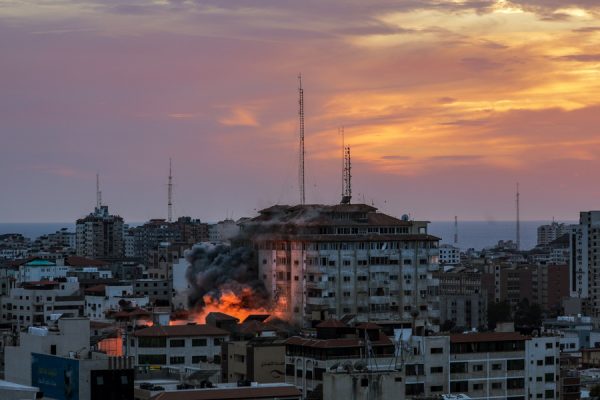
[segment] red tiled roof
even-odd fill
[[[298,388],[291,386],[250,387],[241,387],[222,389],[218,388],[212,389],[188,390],[184,390],[168,392],[162,392],[151,398],[151,400],[205,400],[254,399],[263,399],[282,398],[299,399],[301,395]]]
[[[99,260],[78,256],[70,256],[65,259],[65,265],[74,267],[95,266],[107,266],[108,263]]]
[[[107,322],[96,321],[92,320],[90,322],[90,328],[93,329],[100,329],[112,327],[115,326],[111,323]]]
[[[207,318],[213,318],[217,321],[221,321],[232,320],[239,321],[239,319],[227,314],[220,312],[209,312],[211,313],[207,314]]]
[[[484,342],[507,341],[524,341],[530,338],[521,334],[517,332],[483,332],[481,333],[455,334],[450,335],[450,343],[461,343]]]
[[[100,293],[103,295],[105,292],[106,285],[100,284],[101,285],[96,285],[88,288],[83,291],[86,293],[90,292],[93,293]]]
[[[265,323],[260,322],[256,320],[250,320],[240,325],[239,332],[246,334],[253,334],[268,331],[277,331],[277,328]]]
[[[343,328],[347,327],[347,325],[341,321],[334,319],[330,319],[320,323],[315,327],[318,328]]]
[[[165,336],[169,337],[176,336],[225,336],[229,335],[229,332],[211,325],[204,324],[202,325],[184,325],[162,326],[154,326],[136,331],[133,336],[142,337],[146,337]]]
[[[56,281],[45,280],[41,281],[35,281],[23,282],[22,285],[23,287],[30,286],[54,286],[59,285],[60,282]]]

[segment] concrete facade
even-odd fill
[[[415,324],[419,328],[435,329],[439,324],[439,300],[437,296],[438,281],[431,276],[438,268],[438,238],[427,234],[427,222],[402,220],[377,212],[372,206],[342,204],[335,206],[276,206],[260,211],[261,215],[244,224],[243,228],[257,250],[259,275],[274,299],[278,300],[281,312],[297,323],[308,324],[334,316],[340,318],[346,314],[355,314],[360,321],[395,321]]]

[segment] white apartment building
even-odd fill
[[[560,237],[565,234],[569,233],[569,226],[562,223],[558,223],[553,221],[552,224],[542,225],[537,228],[537,245],[546,245]]]
[[[403,335],[393,342],[383,335],[375,336],[369,333],[370,346],[365,346],[362,333],[350,339],[344,326],[338,324],[339,334],[329,339],[317,339],[293,337],[286,341],[286,383],[291,383],[301,389],[306,397],[322,383],[324,394],[337,392],[324,385],[335,383],[335,379],[327,379],[330,373],[360,374],[366,365],[374,374],[362,378],[356,384],[362,388],[381,383],[376,381],[370,383],[368,379],[384,379],[386,375],[378,372],[393,371],[400,372],[402,376],[396,376],[393,395],[407,399],[440,396],[448,393],[468,395],[471,399],[502,399],[521,400],[541,398],[548,399],[559,399],[559,337],[527,337],[514,332],[500,333],[495,332],[432,336],[410,336],[410,330],[404,330]],[[365,354],[370,347],[371,353],[368,358]],[[342,390],[342,385],[333,389]],[[321,328],[317,327],[317,337]],[[338,393],[343,397],[343,391]]]
[[[35,258],[33,259],[24,261],[18,265],[17,281],[20,283],[23,282],[32,282],[48,280],[55,280],[59,278],[66,278],[69,267],[64,265],[64,259],[59,259],[53,260],[47,259]]]
[[[126,348],[125,354],[134,357],[136,365],[165,365],[176,366],[193,365],[202,362],[213,362],[217,364],[221,362],[221,344],[229,339],[229,332],[211,325],[197,325],[183,325],[163,326],[157,325],[135,331],[125,343]]]
[[[83,316],[84,304],[84,297],[78,294],[79,285],[76,279],[71,278],[61,281],[49,281],[25,283],[20,287],[11,289],[10,295],[2,298],[2,320],[6,322],[12,322],[20,326],[40,325],[47,324],[53,319],[59,316],[70,317],[78,317]]]
[[[559,356],[560,352],[558,336],[529,338],[514,332],[498,333],[492,332],[454,335],[450,335],[450,393],[465,393],[473,399],[500,399],[523,400],[530,398],[559,399]]]
[[[439,246],[439,261],[440,265],[455,265],[460,264],[460,249],[454,246],[447,244],[443,244]]]
[[[107,320],[106,316],[106,312],[119,310],[122,302],[126,302],[135,307],[144,307],[149,304],[149,300],[148,296],[135,296],[132,285],[113,286],[99,285],[87,289],[85,292],[85,315],[92,320],[101,321]]]
[[[322,320],[333,316],[340,318],[346,314],[356,314],[359,321],[393,321],[416,325],[418,329],[437,329],[440,314],[437,293],[438,282],[431,273],[438,270],[438,238],[427,234],[427,221],[411,221],[406,217],[399,219],[377,212],[376,208],[362,204],[341,204],[332,206],[316,205],[276,206],[260,211],[260,215],[244,223],[242,229],[257,250],[259,277],[280,305],[280,311],[297,323],[309,324],[311,320]]]
[[[570,267],[570,289],[571,297],[584,299],[584,314],[593,317],[600,317],[600,215],[600,211],[588,211],[586,212],[580,212],[580,218],[579,225],[571,225],[570,242],[571,256],[569,265]]]

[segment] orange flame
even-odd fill
[[[205,305],[200,313],[194,316],[194,321],[201,324],[206,323],[206,316],[212,312],[220,312],[235,317],[241,322],[245,320],[248,316],[255,314],[269,314],[276,317],[283,317],[286,303],[283,298],[279,298],[275,306],[271,308],[259,307],[252,307],[251,302],[254,297],[251,288],[246,287],[242,289],[240,293],[235,293],[230,290],[223,291],[219,299],[206,294],[203,298]]]

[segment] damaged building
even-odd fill
[[[321,205],[274,206],[260,211],[258,216],[241,224],[243,241],[254,247],[258,265],[258,275],[282,314],[295,323],[307,326],[331,317],[341,318],[345,315],[354,315],[356,321],[371,321],[409,327],[414,325],[415,330],[436,330],[439,324],[438,280],[432,277],[432,273],[438,270],[438,238],[428,234],[428,221],[412,221],[406,215],[400,219],[378,212],[376,208],[365,204],[340,204],[331,206]]]

